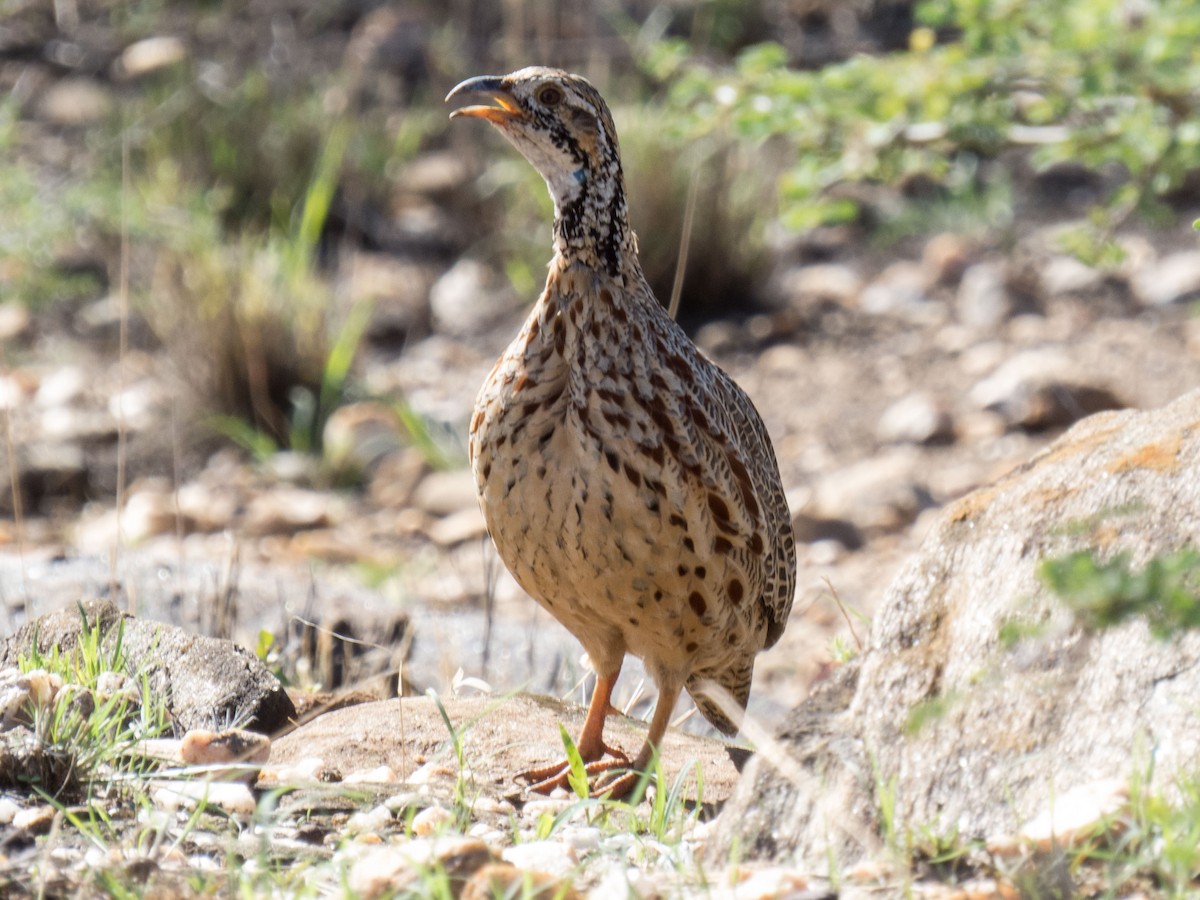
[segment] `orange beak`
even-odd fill
[[[496,105],[476,105],[459,108],[451,112],[450,118],[465,116],[485,119],[495,124],[503,124],[515,118],[523,118],[524,114],[513,100],[511,93],[503,85],[503,79],[498,76],[478,76],[466,80],[454,87],[445,98],[447,101],[461,94],[473,94],[485,96],[495,101]]]

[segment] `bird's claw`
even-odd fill
[[[602,757],[612,757],[608,759],[599,758],[585,764],[584,770],[590,787],[597,776],[601,776],[596,783],[596,788],[590,791],[590,797],[597,798],[604,796],[623,797],[637,784],[638,772],[632,770],[632,763],[628,756],[618,748],[603,745]],[[572,771],[570,761],[565,760],[551,765],[519,773],[516,778],[527,783],[528,790],[537,793],[548,794],[559,788],[571,791],[570,778]],[[620,770],[620,774],[615,774],[613,770]],[[610,781],[607,776],[613,776]]]

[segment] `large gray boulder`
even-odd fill
[[[894,802],[894,832],[988,839],[1011,833],[1071,789],[1105,780],[1149,777],[1153,789],[1194,768],[1200,749],[1200,635],[1188,633],[1164,640],[1154,638],[1142,618],[1095,632],[1084,628],[1037,575],[1041,560],[1092,547],[1103,558],[1125,551],[1135,566],[1179,548],[1200,545],[1200,392],[1192,392],[1160,410],[1097,414],[1081,422],[1029,463],[948,507],[892,585],[875,620],[867,651],[823,682],[752,761],[719,821],[708,850],[711,859],[774,858],[824,868],[833,860],[844,865],[874,853],[883,842],[884,809]]]
[[[196,635],[179,627],[123,614],[110,600],[89,600],[75,607],[48,614],[24,626],[0,644],[0,668],[16,666],[19,656],[29,654],[35,643],[40,651],[47,654],[54,645],[67,654],[79,644],[85,614],[90,628],[99,628],[108,655],[117,640],[118,625],[124,623],[121,637],[123,652],[135,670],[149,672],[151,689],[165,700],[167,710],[179,734],[195,728],[218,729],[235,725],[270,734],[287,728],[297,713],[283,686],[254,654],[231,641]]]

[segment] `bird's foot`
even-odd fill
[[[618,774],[615,778],[601,777],[597,783],[597,789],[590,793],[595,798],[609,793],[611,783],[622,782],[629,774],[634,776],[633,784],[636,784],[637,773],[628,771],[632,764],[628,756],[620,749],[611,747],[605,744],[601,756],[612,757],[608,759],[599,759],[586,763],[584,769],[590,786],[596,776],[610,776],[614,774],[613,770],[622,770],[625,774]],[[516,778],[527,783],[529,790],[537,793],[548,794],[558,788],[570,791],[571,764],[568,759],[551,765],[526,771],[518,774]],[[618,796],[622,796],[632,788],[631,784]]]

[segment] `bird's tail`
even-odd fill
[[[719,671],[698,671],[688,678],[685,687],[699,710],[710,723],[724,734],[733,735],[739,730],[742,718],[748,702],[753,670],[751,666],[730,668]]]

